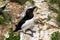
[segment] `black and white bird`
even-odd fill
[[[25,32],[28,30],[29,30],[32,32],[32,30],[30,30],[33,26],[32,26],[34,23],[34,17],[33,19],[34,15],[33,12],[36,7],[36,6],[33,7],[26,10],[26,14],[22,20],[16,25],[16,29],[13,31],[15,32],[19,30],[21,30]]]

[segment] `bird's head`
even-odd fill
[[[29,7],[26,12],[26,13],[29,12],[27,13],[33,12],[35,8],[38,8],[35,6],[33,7]]]
[[[33,7],[31,7],[26,10],[26,16],[29,18],[33,18],[34,15],[33,14],[34,9],[38,7],[35,6]]]

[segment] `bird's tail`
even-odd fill
[[[19,30],[16,29],[12,32],[17,32]]]
[[[16,27],[15,30],[12,32],[17,32],[18,31],[17,26],[17,25],[14,26]]]
[[[21,29],[19,26],[15,25],[16,27],[14,31],[12,32],[17,32],[18,30],[22,30]]]

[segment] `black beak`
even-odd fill
[[[38,7],[34,6],[33,9],[34,9]]]

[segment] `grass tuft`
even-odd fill
[[[53,32],[51,35],[51,40],[60,40],[60,32],[58,30],[57,32]]]
[[[9,36],[10,37],[5,39],[8,40],[20,40],[20,33],[19,35],[15,35],[15,33],[14,33],[12,28],[10,28]]]

